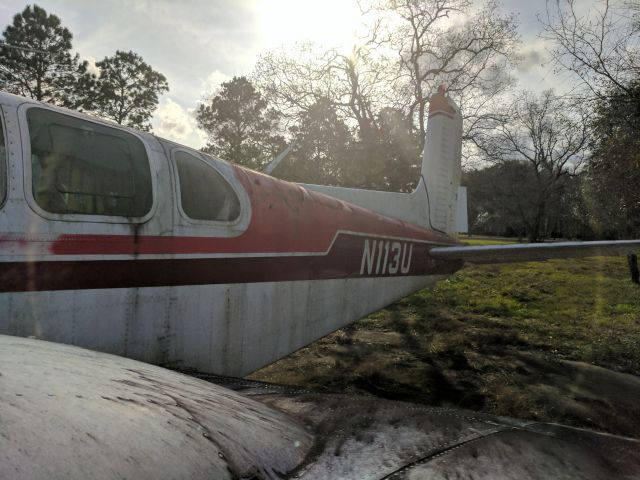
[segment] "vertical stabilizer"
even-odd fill
[[[443,86],[431,97],[421,172],[421,179],[413,193],[387,192],[330,186],[302,184],[307,188],[328,195],[400,220],[443,232],[453,236],[457,235],[460,223],[456,221],[458,205],[458,187],[460,183],[461,169],[462,119],[459,109],[452,100],[445,96],[445,90]]]
[[[456,216],[461,172],[462,118],[458,107],[451,99],[445,96],[445,89],[442,85],[436,93],[430,98],[429,113],[421,173],[426,186],[429,205],[429,222],[431,228],[453,235],[457,234]]]

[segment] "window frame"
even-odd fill
[[[0,201],[0,208],[4,207],[7,202],[9,194],[9,158],[10,154],[9,149],[8,132],[4,116],[4,106],[0,103],[0,134],[4,135],[3,138],[5,153],[4,158],[0,159],[0,162],[3,162],[5,167],[4,172],[5,173],[4,178],[0,178],[0,182],[4,182],[5,191],[4,196]]]
[[[23,147],[22,157],[23,161],[24,196],[30,208],[38,215],[49,220],[72,222],[126,224],[142,224],[150,220],[156,212],[158,204],[158,188],[152,153],[152,151],[144,138],[135,131],[129,128],[102,121],[71,111],[66,111],[43,104],[28,103],[20,106],[18,110],[19,120],[21,127],[21,139]],[[50,212],[42,208],[35,199],[32,183],[32,162],[31,143],[27,113],[32,108],[47,110],[91,124],[97,125],[104,128],[117,130],[133,137],[141,143],[145,152],[150,174],[152,202],[149,210],[143,217],[130,217],[114,215],[108,215],[73,213],[58,213]]]
[[[248,222],[247,215],[244,213],[248,210],[246,195],[243,188],[240,187],[236,178],[231,179],[229,175],[224,172],[212,161],[205,156],[188,148],[182,147],[171,148],[170,157],[171,170],[174,178],[175,204],[180,216],[181,220],[190,226],[209,227],[222,227],[234,229],[245,227]],[[240,210],[238,216],[233,221],[195,219],[188,216],[182,206],[182,201],[180,179],[177,165],[176,156],[176,152],[182,152],[190,155],[200,161],[209,168],[213,169],[227,184],[235,194],[240,206]]]

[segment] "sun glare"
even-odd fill
[[[267,50],[300,42],[310,41],[326,47],[336,47],[342,50],[353,48],[357,38],[356,32],[360,22],[360,13],[356,0],[260,0],[258,6],[258,20],[262,44],[263,48]]]

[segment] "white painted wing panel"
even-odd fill
[[[625,255],[640,250],[640,240],[625,240],[621,241],[566,242],[498,245],[476,246],[437,247],[430,250],[430,255],[435,258],[445,260],[462,260],[472,263],[505,263],[531,261],[539,261],[557,258],[564,258],[598,256],[608,256]]]

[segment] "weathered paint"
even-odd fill
[[[36,337],[129,357],[155,364],[227,375],[244,375],[274,361],[335,330],[346,323],[362,317],[372,309],[380,308],[404,296],[407,292],[431,285],[443,276],[428,277],[397,277],[281,282],[244,283],[144,288],[118,288],[85,290],[0,293],[0,330],[11,335]]]
[[[310,425],[316,433],[316,447],[291,476],[303,480],[363,479],[378,480],[449,480],[453,479],[486,480],[535,480],[546,479],[585,480],[636,480],[640,474],[640,441],[611,435],[557,425],[505,418],[452,408],[434,407],[384,400],[377,398],[292,392],[253,396],[264,403],[292,415]]]
[[[7,135],[9,195],[0,213],[0,332],[63,342],[159,364],[229,375],[245,375],[415,290],[428,286],[459,268],[462,262],[433,260],[428,252],[433,246],[456,244],[452,237],[426,228],[427,223],[410,223],[215,159],[207,159],[229,182],[241,201],[241,216],[232,223],[192,221],[179,209],[176,173],[171,160],[174,151],[194,151],[142,132],[126,130],[141,139],[149,157],[154,196],[151,211],[142,219],[47,213],[37,205],[31,191],[31,154],[26,112],[31,107],[53,108],[12,95],[0,94]],[[363,269],[362,260],[369,254],[376,265]],[[66,114],[94,122],[105,122],[62,110]],[[375,244],[375,254],[366,250]]]
[[[0,479],[170,479],[186,478],[195,479],[280,478],[302,461],[312,444],[313,438],[300,422],[239,394],[203,381],[136,361],[53,343],[0,335]]]
[[[517,420],[450,408],[439,408],[367,397],[319,394],[293,388],[238,379],[205,377],[235,390],[136,361],[60,344],[0,335],[0,479],[17,480],[40,478],[91,479],[131,478],[140,479],[275,479],[281,478],[316,479],[432,479],[471,478],[480,480],[609,479],[632,480],[640,477],[640,441],[552,424]]]

